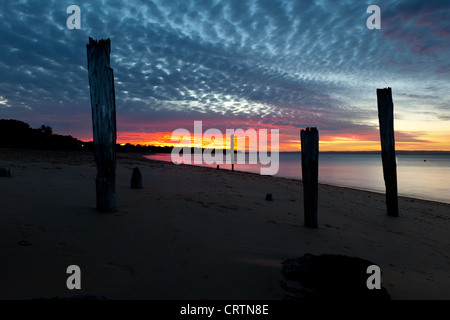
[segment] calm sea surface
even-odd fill
[[[397,163],[398,189],[400,195],[416,198],[450,203],[450,154],[442,154],[412,153],[410,154],[397,154]],[[379,192],[385,191],[382,169],[381,154],[342,153],[319,153],[319,182],[339,186],[343,186]],[[279,170],[275,176],[297,179],[302,179],[301,166],[301,153],[279,153]],[[234,170],[259,173],[262,165],[236,164]],[[154,154],[145,157],[153,159],[171,162],[171,154]],[[224,169],[231,169],[231,165],[225,164],[219,166]],[[208,165],[203,162],[202,166],[215,167],[217,165]]]

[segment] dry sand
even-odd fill
[[[100,214],[95,211],[95,185],[96,169],[92,154],[77,152],[53,152],[0,149],[0,166],[11,167],[13,178],[0,178],[0,257],[0,299],[24,299],[85,294],[105,295],[113,299],[282,299],[284,293],[280,286],[282,260],[306,254],[343,254],[367,259],[378,265],[383,272],[382,283],[394,299],[450,299],[450,205],[401,197],[399,201],[400,218],[386,216],[384,195],[375,193],[324,185],[319,185],[319,229],[309,229],[303,226],[302,185],[300,181],[259,175],[145,160],[138,155],[118,154],[116,190],[118,212]],[[73,263],[81,268],[82,290],[71,291],[66,288],[66,268]],[[143,175],[144,189],[130,189],[131,170],[138,165]],[[266,193],[273,193],[274,202],[265,201]]]

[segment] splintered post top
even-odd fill
[[[110,55],[111,49],[110,40],[109,38],[105,39],[96,40],[89,37],[89,44],[86,45],[87,49],[88,59],[88,68],[89,66],[90,56],[93,56],[94,60],[98,61],[100,60],[104,62],[106,67],[110,67]]]
[[[308,132],[312,132],[311,133],[315,132],[319,132],[318,131],[316,127],[308,127],[305,129],[300,131],[306,132],[304,131]]]
[[[380,94],[389,95],[391,94],[391,88],[389,87],[387,88],[381,89],[377,89],[377,95],[382,95]]]
[[[382,89],[377,89],[377,96],[378,100],[383,99],[388,99],[392,104],[392,91],[390,87]]]

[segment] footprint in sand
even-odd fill
[[[25,224],[16,222],[12,224],[15,225],[16,229],[21,230],[27,230],[25,229],[32,230],[37,230],[41,232],[46,232],[46,229],[42,227],[33,225],[31,224]]]
[[[59,250],[60,250],[63,257],[73,258],[73,249],[69,247],[66,243],[62,242],[59,242],[58,245]]]
[[[219,205],[219,207],[224,209],[231,210],[236,210],[239,208],[235,206],[231,206]]]
[[[133,275],[133,276],[137,274],[135,273],[134,269],[131,266],[123,265],[111,262],[108,262],[108,263],[104,265],[109,268],[111,267],[120,271]]]
[[[19,241],[18,240],[18,245],[23,246],[30,246],[32,243],[26,239],[30,238],[37,231],[42,232],[46,232],[46,229],[42,227],[36,226],[30,224],[16,223],[11,223],[13,224],[23,240]]]
[[[412,270],[422,275],[428,275],[428,273],[422,270]]]
[[[324,224],[325,227],[332,228],[339,230],[341,229],[338,227],[333,226],[328,224]]]
[[[190,262],[191,261],[184,260],[181,264],[182,268],[183,267],[187,266]]]

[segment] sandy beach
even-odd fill
[[[95,179],[97,171],[92,153],[0,149],[0,166],[10,168],[13,176],[0,178],[0,232],[2,239],[0,246],[0,299],[26,299],[85,294],[102,295],[115,299],[283,299],[284,292],[280,285],[282,261],[307,254],[342,254],[364,258],[377,264],[383,270],[382,283],[393,299],[450,299],[450,204],[399,197],[400,218],[386,216],[385,196],[381,194],[325,185],[319,185],[319,229],[309,229],[303,226],[303,197],[301,181],[246,173],[183,165],[148,160],[137,154],[118,154],[116,190],[118,212],[112,213],[97,213],[95,209]],[[81,268],[82,290],[71,291],[66,288],[66,267],[74,264]],[[143,176],[144,189],[130,189],[130,181],[133,167],[139,167]],[[264,200],[267,193],[273,193],[274,202]]]

